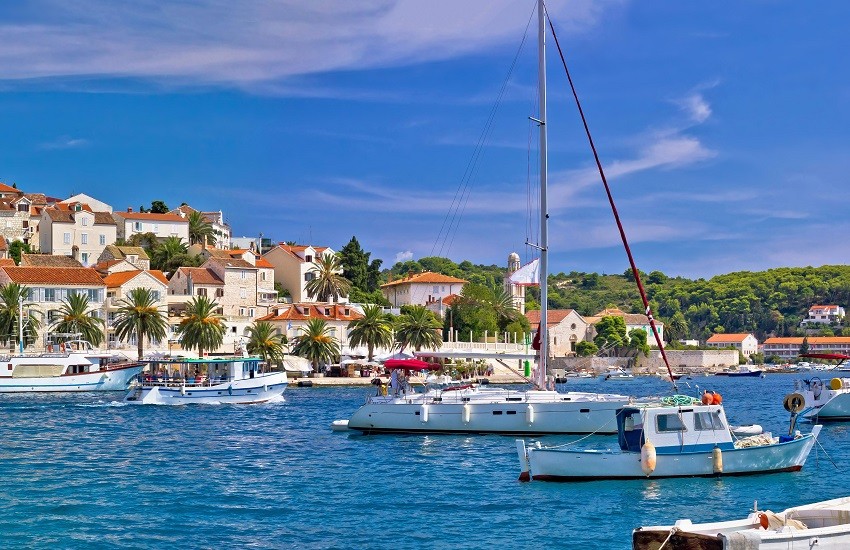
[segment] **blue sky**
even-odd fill
[[[0,5],[0,180],[27,190],[62,197],[83,191],[122,209],[161,200],[173,207],[185,201],[200,209],[223,210],[236,235],[256,235],[340,248],[353,236],[386,264],[441,252],[456,261],[504,264],[511,250],[527,259],[528,180],[536,177],[536,148],[527,117],[535,114],[536,68],[533,30],[521,50],[471,179],[465,174],[526,29],[535,0],[370,0],[343,2],[185,0],[120,3],[109,0],[38,0]],[[548,3],[638,262],[642,269],[700,278],[736,270],[845,263],[850,251],[847,178],[850,168],[850,73],[846,59],[850,3],[777,1],[713,2],[575,0]],[[549,51],[551,270],[620,273],[628,266],[553,48]],[[448,238],[440,231],[460,184],[470,182],[468,199]]]

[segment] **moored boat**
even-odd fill
[[[844,549],[850,547],[850,496],[790,508],[778,513],[755,510],[742,519],[694,524],[690,519],[677,520],[673,525],[640,527],[634,530],[632,536],[632,550],[687,549],[718,550],[729,549],[764,550],[779,550]]]
[[[57,346],[58,351],[33,354],[23,354],[0,357],[0,392],[12,393],[51,392],[122,391],[127,389],[130,381],[140,373],[144,367],[143,363],[120,359],[114,355],[94,349],[88,342],[77,341]]]
[[[260,357],[224,357],[198,359],[160,359],[148,361],[150,368],[141,378],[136,386],[130,389],[124,399],[126,403],[141,404],[247,404],[260,403],[281,397],[287,386],[286,372],[262,372]]]
[[[731,433],[722,404],[703,405],[695,399],[684,396],[675,396],[650,404],[636,404],[625,407],[616,413],[619,448],[612,450],[573,450],[563,446],[553,447],[527,446],[523,440],[516,440],[521,469],[520,480],[574,481],[582,480],[717,476],[795,471],[801,469],[821,429],[820,425],[814,426],[811,433],[774,437],[763,434],[735,441]]]
[[[839,361],[834,365],[830,365],[827,370],[818,374],[836,375],[826,382],[819,376],[815,376],[802,380],[795,381],[795,394],[803,403],[803,410],[801,414],[805,419],[825,422],[830,421],[845,421],[850,420],[850,378],[841,377],[847,372],[845,364],[849,356],[842,354],[804,354],[802,357]]]

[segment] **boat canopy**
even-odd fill
[[[400,369],[417,371],[430,370],[439,370],[442,366],[442,365],[417,359],[389,359],[384,363],[384,367],[388,370]]]
[[[840,360],[842,361],[850,359],[850,355],[843,354],[821,353],[806,353],[804,354],[800,354],[800,357],[819,359],[834,360]]]

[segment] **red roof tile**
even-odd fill
[[[264,321],[277,321],[308,320],[312,318],[317,318],[327,320],[349,321],[364,318],[357,310],[350,306],[342,304],[328,304],[298,303],[276,307],[277,311],[274,311],[268,315],[257,319]],[[348,310],[349,315],[345,315],[345,310]],[[327,316],[325,313],[326,309],[328,312]]]
[[[403,278],[381,285],[382,288],[406,284],[465,284],[469,281],[433,272],[425,272],[417,274],[409,274]]]
[[[752,336],[748,333],[722,333],[713,335],[705,342],[710,343],[742,343],[747,337]]]
[[[10,267],[1,267],[13,282],[24,284],[74,285],[87,286],[104,286],[103,280],[96,270],[91,268],[55,267]]]
[[[133,212],[114,212],[112,216],[117,216],[128,220],[151,221],[178,222],[189,223],[186,219],[176,214],[145,213]]]
[[[181,267],[172,275],[172,279],[179,273],[186,277],[191,276],[194,284],[209,285],[223,286],[224,282],[212,271],[206,268],[196,267]]]
[[[557,309],[555,310],[548,310],[547,315],[547,326],[559,324],[575,310],[571,309]],[[541,314],[540,310],[533,310],[531,311],[527,311],[525,315],[532,327],[535,328],[540,322],[541,318]]]

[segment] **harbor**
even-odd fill
[[[0,489],[3,514],[0,525],[7,547],[42,546],[85,549],[98,544],[143,548],[155,546],[212,547],[238,546],[336,548],[343,539],[349,546],[363,548],[506,547],[515,548],[596,547],[616,550],[630,548],[632,530],[640,525],[666,525],[683,516],[702,522],[746,516],[756,499],[760,508],[776,510],[847,495],[840,480],[850,456],[850,431],[845,424],[826,424],[802,471],[765,476],[609,481],[556,484],[519,482],[513,438],[494,435],[396,435],[368,436],[330,431],[332,420],[350,416],[373,390],[365,386],[301,387],[290,383],[283,402],[244,406],[219,405],[134,407],[122,404],[122,392],[26,395],[0,394],[0,412],[5,420],[4,468],[7,480]],[[777,435],[788,432],[788,417],[781,400],[794,386],[796,375],[780,374],[759,378],[699,377],[680,390],[695,395],[707,388],[721,393],[730,424],[755,422]],[[636,396],[665,392],[670,384],[656,377],[638,377],[627,386]],[[600,449],[616,447],[616,436],[590,436],[574,445]],[[568,444],[580,436],[546,436],[538,439],[545,445]],[[604,381],[580,381],[582,389],[604,392]],[[542,529],[518,529],[517,525],[542,523]]]

